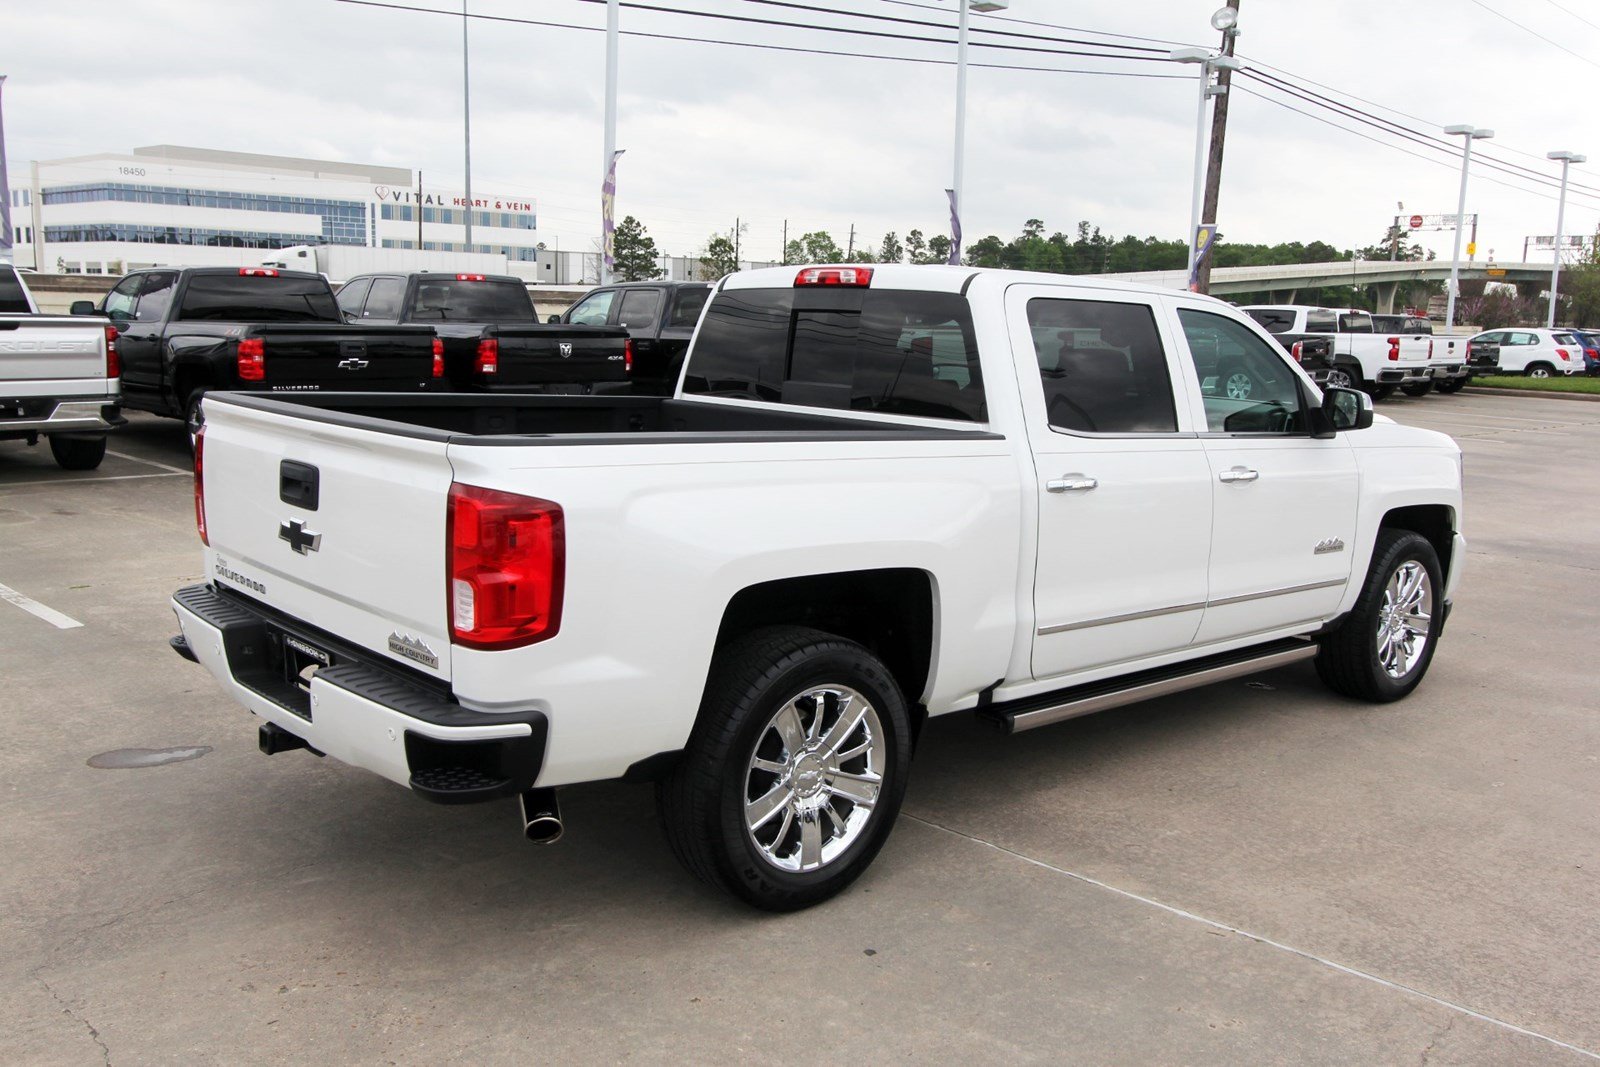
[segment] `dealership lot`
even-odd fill
[[[0,707],[0,1060],[74,1063],[327,1057],[379,1061],[622,1059],[962,1058],[1152,1062],[1586,1062],[1600,1057],[1600,960],[1592,949],[1600,887],[1600,692],[1587,646],[1600,570],[1589,547],[1600,524],[1600,403],[1467,394],[1385,402],[1381,413],[1455,435],[1466,453],[1468,570],[1431,674],[1407,702],[1375,708],[1330,697],[1305,665],[1005,739],[958,715],[926,730],[900,827],[873,868],[838,900],[793,916],[760,916],[689,881],[659,838],[649,787],[607,784],[566,791],[567,839],[539,850],[518,835],[511,805],[434,808],[367,774],[301,752],[259,756],[252,720],[165,645],[175,626],[166,597],[200,577],[184,436],[178,423],[135,415],[98,471],[67,475],[42,450],[0,445]],[[141,760],[122,749],[174,750]]]

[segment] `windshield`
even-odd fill
[[[487,280],[483,281],[428,277],[418,280],[414,305],[410,318],[415,321],[536,322],[537,318],[533,304],[525,286],[515,281]]]
[[[179,319],[260,322],[342,322],[332,292],[326,280],[320,277],[225,274],[197,274],[190,278],[179,315]]]

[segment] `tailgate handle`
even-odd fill
[[[319,470],[314,465],[285,460],[280,463],[280,500],[309,511],[316,511],[319,503]]]
[[[339,347],[341,355],[348,357],[364,357],[367,353],[367,343],[363,340],[340,340]]]

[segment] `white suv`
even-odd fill
[[[1475,335],[1469,340],[1469,361],[1473,375],[1496,374],[1522,374],[1538,378],[1585,373],[1584,344],[1571,332],[1538,328],[1491,330]]]

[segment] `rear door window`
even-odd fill
[[[1176,432],[1177,426],[1173,391],[1167,361],[1151,307],[1147,304],[1036,297],[1028,301],[1027,314],[1042,382],[1048,422],[1054,429],[1093,433],[1147,433]]]
[[[1364,312],[1351,312],[1338,315],[1338,332],[1357,334],[1372,334],[1374,330],[1374,324],[1372,318]]]
[[[178,317],[185,320],[203,320],[257,322],[300,321],[341,322],[330,287],[323,277],[248,275],[231,274],[195,274],[189,278]]]
[[[713,300],[697,333],[684,385],[685,393],[894,414],[974,421],[986,419],[983,385],[969,306],[959,294],[830,287],[723,291]]]
[[[1338,331],[1338,320],[1336,315],[1332,310],[1320,309],[1306,312],[1306,331],[1312,333],[1333,333]]]
[[[659,313],[661,293],[655,289],[632,289],[624,291],[618,318],[621,326],[641,329],[653,326]]]

